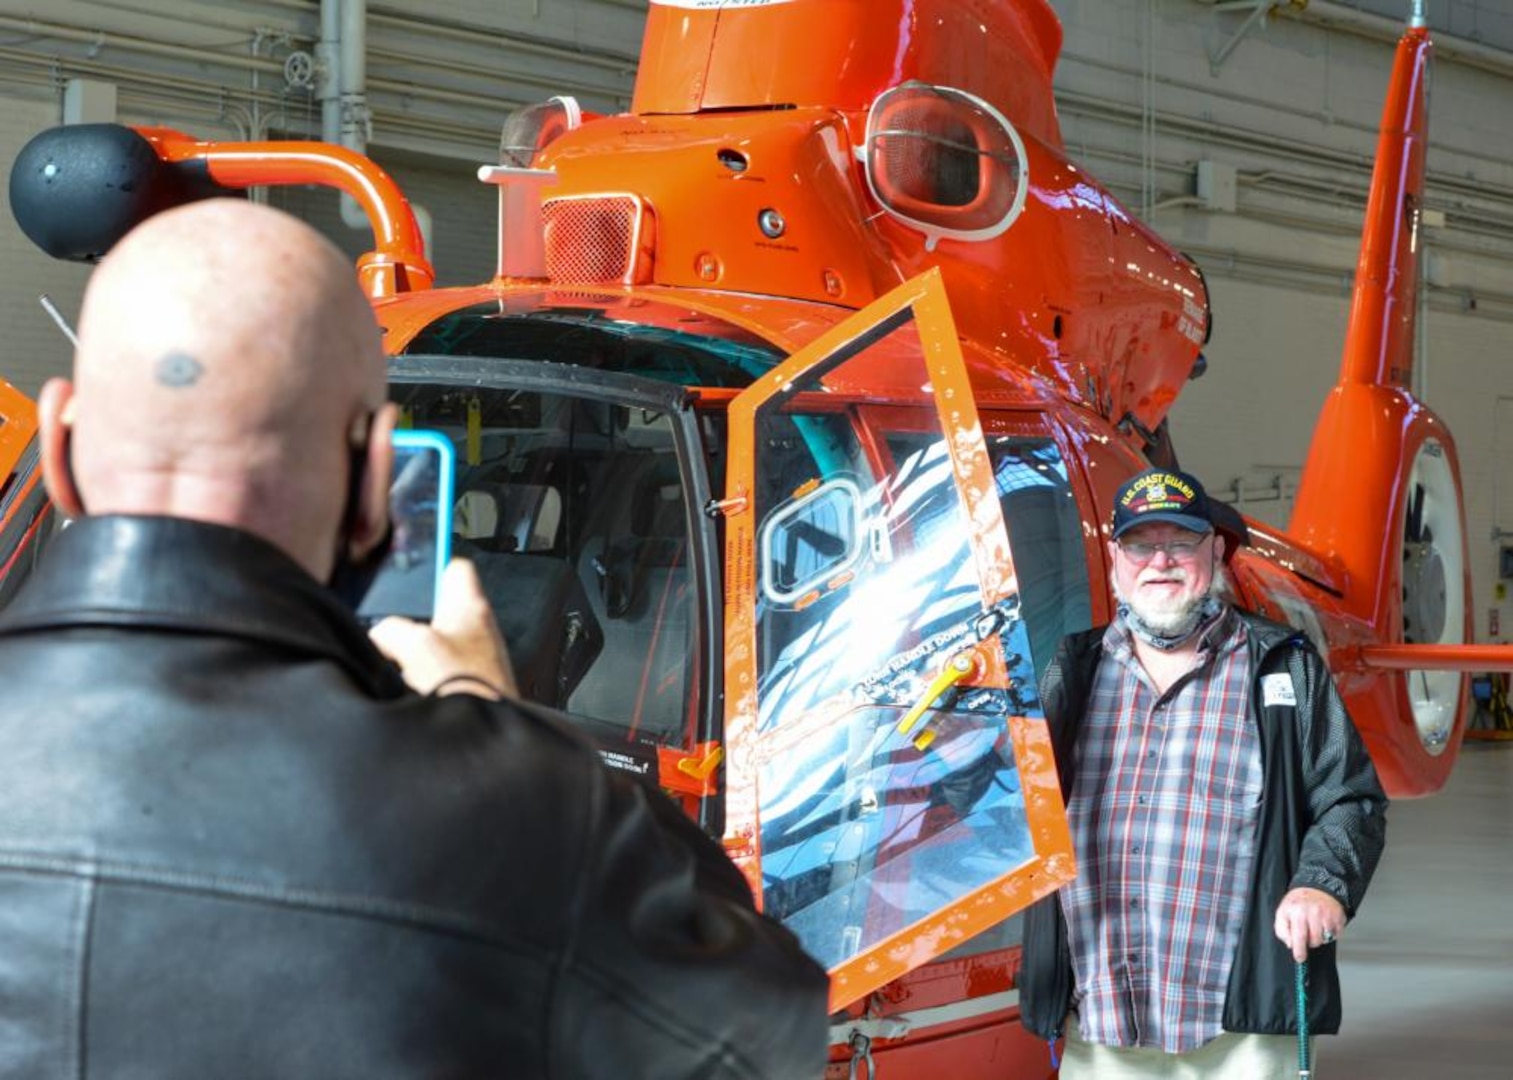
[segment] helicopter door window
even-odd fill
[[[1076,500],[1061,451],[1042,425],[1017,419],[1010,425],[1000,417],[989,417],[984,422],[997,430],[989,434],[988,449],[1003,516],[1008,532],[1037,684],[1063,636],[1093,625],[1082,512]],[[928,436],[912,432],[895,432],[885,438],[893,458],[904,461],[928,445]],[[1019,434],[1002,430],[1010,426],[1019,429]]]
[[[753,835],[764,910],[784,923],[832,973],[832,1006],[858,999],[898,972],[1013,914],[1009,881],[1040,889],[1065,872],[1042,861],[1058,842],[1038,824],[1057,809],[1025,792],[1053,789],[1046,746],[1020,754],[1039,714],[1030,638],[988,452],[938,276],[926,275],[899,289],[792,359],[730,403],[727,492],[749,494],[726,525],[727,831]]]
[[[856,484],[846,479],[829,480],[771,515],[764,526],[760,543],[766,570],[762,578],[764,594],[774,603],[791,603],[834,584],[861,555],[862,524],[860,518],[862,495]]]
[[[864,145],[858,151],[871,194],[887,214],[926,235],[926,250],[933,250],[940,239],[979,241],[999,236],[1011,226],[1024,207],[1028,190],[1027,161],[1023,140],[1011,123],[989,103],[965,91],[910,81],[877,97],[869,112]]]
[[[1064,635],[1092,627],[1093,620],[1083,519],[1069,479],[1067,467],[1055,442],[1046,436],[1000,435],[989,438],[989,451],[1002,510],[1008,530],[1020,588],[1022,611],[1029,630],[1029,641],[1038,681]]]

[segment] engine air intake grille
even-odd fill
[[[555,282],[616,282],[626,284],[644,283],[651,279],[651,218],[640,198],[633,195],[566,196],[543,202],[546,268],[549,278]]]

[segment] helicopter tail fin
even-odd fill
[[[1416,19],[1399,41],[1379,137],[1339,381],[1325,401],[1303,471],[1288,532],[1295,541],[1334,566],[1349,610],[1362,621],[1371,640],[1403,651],[1396,660],[1357,649],[1360,668],[1383,675],[1374,681],[1383,697],[1381,714],[1413,718],[1399,730],[1364,732],[1374,754],[1414,760],[1414,775],[1429,777],[1452,762],[1465,712],[1462,671],[1445,669],[1469,634],[1469,582],[1458,458],[1450,431],[1412,392],[1428,118],[1427,100],[1432,48],[1427,29]],[[1404,662],[1431,654],[1444,661],[1404,670]]]

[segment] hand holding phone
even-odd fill
[[[395,617],[382,620],[369,633],[377,648],[398,665],[407,684],[418,693],[465,693],[489,698],[518,697],[518,689],[506,643],[473,564],[465,558],[452,561],[444,573],[433,620],[428,624]]]
[[[425,621],[432,619],[443,572],[450,557],[454,500],[455,450],[450,438],[439,432],[423,430],[399,430],[394,433],[394,463],[389,506],[393,536],[391,548],[357,610],[358,618],[369,624],[392,614]]]
[[[379,649],[399,666],[407,683],[419,693],[465,692],[486,697],[514,696],[517,692],[511,661],[499,626],[473,566],[465,560],[450,563],[455,476],[455,450],[451,440],[438,431],[401,430],[394,433],[395,461],[390,490],[392,546],[356,614],[373,627],[369,634]]]

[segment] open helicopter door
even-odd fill
[[[839,1009],[967,940],[1069,880],[1074,868],[1056,771],[1035,688],[1034,668],[994,477],[940,275],[932,270],[895,289],[765,375],[731,402],[726,517],[726,843],[768,912],[789,927],[832,975],[831,1007]],[[897,431],[878,416],[897,415]]]
[[[0,379],[0,555],[0,607],[4,604],[30,571],[33,556],[39,547],[37,540],[47,518],[48,505],[40,474],[37,435],[37,411],[34,403],[4,379]]]

